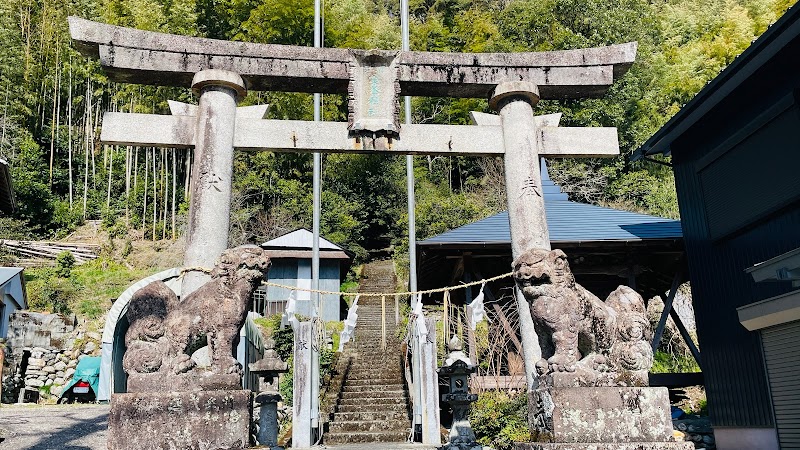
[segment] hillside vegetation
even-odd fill
[[[66,17],[74,15],[114,24],[180,34],[246,41],[304,45],[312,43],[313,1],[307,0],[6,0],[0,3],[0,156],[10,163],[20,208],[10,217],[0,217],[0,237],[37,238],[63,237],[87,219],[101,220],[111,237],[155,240],[176,239],[181,233],[187,208],[187,153],[182,151],[102,146],[98,141],[103,111],[168,112],[166,100],[195,101],[190,90],[110,83],[96,63],[80,56],[70,46]],[[623,156],[616,159],[553,161],[551,174],[575,200],[616,206],[668,217],[678,217],[673,180],[667,168],[649,163],[630,163],[627,157],[698,91],[795,2],[783,0],[411,0],[411,46],[413,50],[464,52],[545,51],[639,41],[639,60],[603,99],[563,102],[542,101],[540,112],[563,112],[562,126],[617,126]],[[405,158],[376,155],[325,155],[324,160],[322,234],[366,259],[368,249],[392,248],[399,257],[406,251]],[[235,164],[235,193],[231,243],[260,242],[300,226],[311,226],[311,154],[237,153]],[[505,209],[501,159],[494,158],[416,157],[418,238],[424,238]],[[325,2],[325,47],[400,48],[398,2],[363,0],[330,0]],[[488,111],[487,101],[474,99],[414,98],[414,122],[465,124],[470,110]],[[311,95],[251,91],[242,104],[269,103],[271,119],[312,119]],[[324,120],[346,119],[346,103],[340,95],[324,95]]]

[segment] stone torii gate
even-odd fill
[[[228,244],[233,149],[304,152],[393,153],[397,154],[503,156],[514,258],[531,248],[550,248],[539,169],[539,157],[609,157],[619,154],[616,128],[575,128],[557,127],[560,115],[534,116],[534,108],[540,99],[572,99],[601,96],[635,61],[636,43],[566,51],[514,53],[442,53],[399,51],[371,51],[233,42],[181,36],[117,27],[72,17],[68,20],[74,44],[84,55],[98,59],[111,81],[193,88],[200,98],[198,106],[171,104],[172,116],[106,112],[100,141],[111,144],[195,149],[185,265],[209,267]],[[299,92],[349,94],[349,122],[313,122],[264,119],[265,107],[236,108],[247,89]],[[475,114],[477,126],[399,124],[399,96],[419,96],[487,98],[499,115]],[[517,294],[524,357],[529,389],[533,384],[534,366],[541,352],[525,298]],[[438,443],[438,421],[428,420],[422,423],[423,442]],[[197,274],[184,282],[184,292],[190,292],[205,281]],[[312,443],[303,437],[295,441],[296,447],[308,446]],[[427,395],[436,396],[434,383]],[[310,424],[295,423],[295,427],[308,428]]]

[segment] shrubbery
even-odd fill
[[[498,450],[507,450],[512,448],[514,442],[529,442],[531,437],[527,421],[527,395],[523,392],[510,394],[502,391],[487,391],[480,394],[477,402],[473,403],[469,415],[470,421],[479,443],[490,446]]]

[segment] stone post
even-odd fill
[[[203,70],[194,76],[192,87],[199,97],[198,112],[196,122],[193,173],[185,255],[184,266],[212,268],[217,258],[228,246],[229,224],[233,167],[233,148],[237,103],[246,93],[244,81],[237,73],[221,70]],[[201,272],[188,272],[184,278],[181,294],[183,299],[210,278]]]
[[[437,446],[441,444],[441,437],[439,432],[440,424],[439,392],[436,337],[436,322],[434,318],[425,318],[428,334],[426,341],[421,345],[420,366],[420,379],[422,386],[422,443]]]
[[[539,151],[541,144],[532,108],[539,102],[538,86],[529,82],[516,81],[502,83],[497,86],[490,100],[490,106],[498,111],[502,121],[503,137],[505,149],[504,160],[506,189],[511,236],[512,254],[514,259],[531,248],[541,248],[550,249],[550,242],[545,210],[539,162]],[[541,352],[531,316],[529,306],[521,292],[515,288],[515,295],[519,312],[520,330],[528,391],[533,390],[535,381],[535,364],[541,357]]]
[[[295,328],[294,343],[293,395],[292,448],[309,448],[313,445],[312,426],[312,396],[314,391],[312,387],[313,380],[312,373],[312,352],[313,326],[312,322],[302,322]]]

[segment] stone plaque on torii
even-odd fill
[[[571,99],[601,96],[626,71],[635,60],[636,43],[567,51],[512,53],[441,53],[402,51],[371,51],[233,42],[165,34],[112,26],[72,17],[69,26],[75,46],[85,55],[97,58],[112,81],[193,88],[200,98],[197,106],[171,103],[172,116],[123,113],[105,113],[101,141],[107,144],[195,148],[185,265],[208,267],[228,245],[233,149],[305,152],[325,152],[503,156],[514,258],[533,248],[550,248],[541,186],[539,157],[611,157],[619,154],[616,128],[558,128],[559,114],[534,117],[534,107],[540,99]],[[264,119],[265,107],[236,108],[247,89],[297,92],[349,94],[349,122],[313,122]],[[399,96],[419,96],[487,98],[500,115],[474,114],[475,126],[399,124]],[[521,333],[529,389],[533,384],[534,366],[541,354],[526,300],[519,294]],[[438,444],[438,420],[422,424],[424,441]],[[204,281],[195,273],[184,282],[184,292],[190,292]]]

